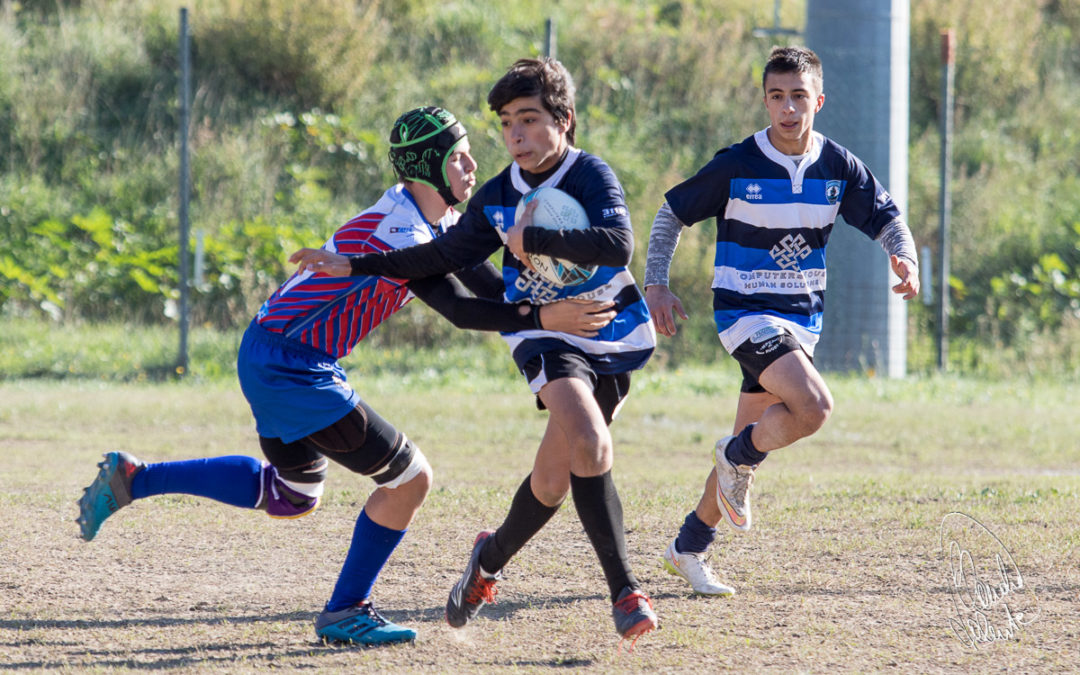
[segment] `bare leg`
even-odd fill
[[[364,509],[370,519],[377,524],[393,530],[405,530],[412,521],[424,501],[432,483],[432,473],[430,467],[425,470],[409,481],[394,489],[378,488],[369,496]]]
[[[738,434],[748,425],[759,421],[766,409],[781,402],[779,398],[767,392],[761,393],[740,393],[733,430],[733,434]],[[704,491],[697,506],[696,513],[699,519],[708,526],[715,527],[719,524],[723,516],[716,502],[716,481],[715,468],[711,469],[704,487]]]
[[[738,434],[749,424],[756,423],[751,438],[758,452],[767,452],[784,447],[817,431],[824,424],[831,412],[833,404],[832,396],[820,374],[801,350],[784,355],[764,370],[759,379],[766,392],[760,393],[740,393],[733,433]],[[723,517],[716,501],[716,482],[715,469],[711,469],[695,512],[705,525],[715,527]]]
[[[787,446],[814,433],[822,427],[830,415],[833,407],[833,400],[830,392],[820,374],[802,351],[796,351],[784,355],[764,370],[759,379],[765,389],[779,398],[778,402],[765,409],[753,431],[752,439],[759,452],[767,452]]]

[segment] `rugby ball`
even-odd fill
[[[519,222],[526,205],[534,200],[539,204],[534,212],[532,225],[553,230],[574,230],[587,229],[590,225],[586,211],[578,201],[562,190],[552,187],[539,187],[529,192],[522,197],[515,210],[515,225]],[[546,255],[529,253],[529,258],[532,265],[544,279],[558,286],[574,286],[587,282],[597,271],[597,265],[582,265],[566,260]]]

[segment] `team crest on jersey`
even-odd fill
[[[841,182],[837,180],[827,180],[825,187],[825,195],[827,200],[830,205],[835,205],[840,198],[841,190]]]

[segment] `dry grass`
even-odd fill
[[[619,653],[600,570],[569,503],[507,569],[498,602],[465,630],[453,631],[442,620],[445,595],[462,568],[477,529],[497,525],[528,466],[544,420],[523,391],[507,394],[505,383],[471,382],[472,394],[418,384],[396,392],[391,378],[355,382],[371,403],[418,442],[435,465],[438,485],[376,587],[376,600],[389,616],[420,631],[416,645],[364,650],[317,643],[310,624],[329,592],[369,485],[334,467],[324,508],[309,518],[289,523],[189,497],[157,497],[133,505],[111,519],[92,544],[78,540],[74,504],[103,450],[124,449],[150,460],[256,452],[249,414],[236,386],[11,384],[0,386],[0,446],[6,466],[0,478],[0,608],[0,669],[16,672],[247,672],[267,670],[333,672],[612,672],[877,672],[1072,672],[1080,639],[1080,547],[1077,391],[1063,384],[984,384],[949,380],[892,382],[834,379],[838,411],[822,433],[768,460],[755,485],[755,530],[743,536],[720,532],[713,561],[739,593],[729,600],[699,599],[659,567],[658,557],[699,495],[712,441],[730,425],[735,380],[701,371],[661,374],[647,371],[616,424],[616,478],[622,494],[633,566],[661,616],[661,630],[642,638],[633,654]],[[942,518],[955,510],[979,519],[1010,552],[1026,582],[989,609],[999,628],[1005,605],[1035,620],[1006,641],[967,647],[949,630],[955,611],[939,540]],[[994,551],[974,541],[972,558],[992,560]]]

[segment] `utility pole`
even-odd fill
[[[951,192],[950,188],[951,178],[953,120],[954,76],[955,48],[955,33],[951,28],[942,32],[942,91],[940,183],[940,217],[939,240],[940,274],[937,331],[937,367],[939,371],[946,372],[948,365],[948,340],[950,253]]]
[[[180,8],[179,56],[181,71],[180,83],[179,120],[180,155],[179,160],[179,194],[178,215],[180,232],[179,238],[180,330],[179,352],[176,372],[182,376],[188,371],[189,294],[188,265],[189,214],[188,210],[190,195],[188,140],[190,97],[190,44],[187,8]]]

